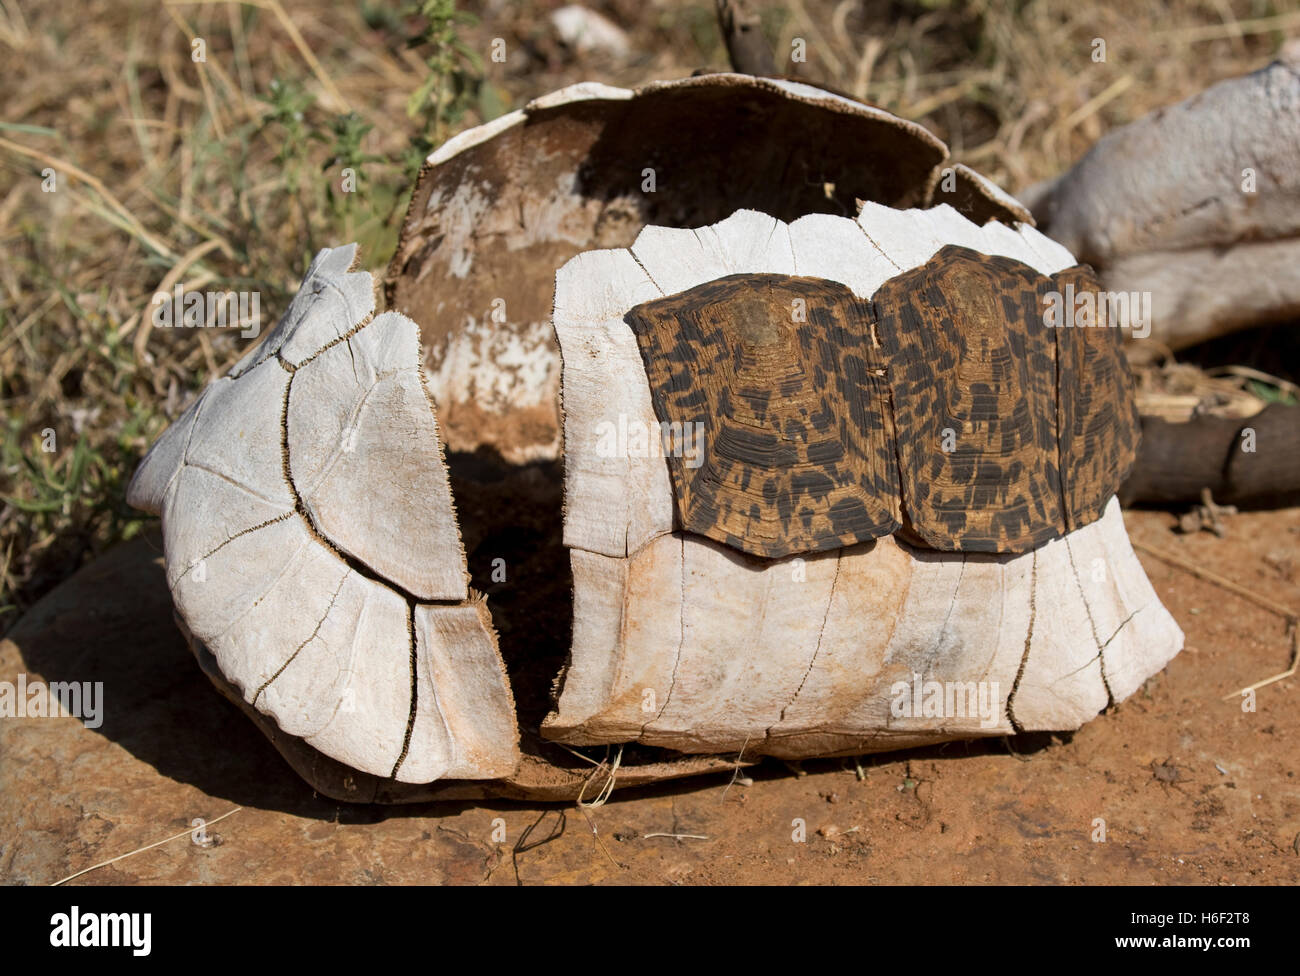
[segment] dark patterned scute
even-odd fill
[[[678,526],[750,554],[769,558],[836,548],[897,532],[937,550],[1020,553],[1096,520],[1133,463],[1139,430],[1132,384],[1115,327],[1051,326],[1045,314],[1050,295],[1095,295],[1099,284],[1088,269],[1076,267],[1047,278],[1019,261],[947,245],[925,264],[886,281],[867,302],[834,281],[772,274],[735,274],[632,309],[625,318],[638,338],[657,419],[675,433],[686,424],[701,424],[702,444],[689,439],[667,442],[700,450],[665,450],[676,496]]]
[[[1054,329],[1058,343],[1058,432],[1067,531],[1072,531],[1100,518],[1106,504],[1128,475],[1135,461],[1141,427],[1132,378],[1122,348],[1119,328],[1112,328],[1104,302],[1096,302],[1097,327],[1074,325]],[[1053,277],[1060,295],[1072,284],[1076,298],[1099,295],[1102,286],[1088,267],[1073,267]]]
[[[863,324],[868,316],[866,304],[838,283],[812,278],[743,274],[722,278],[678,295],[639,306],[625,318],[636,333],[650,379],[656,414],[662,424],[700,424],[702,451],[667,450],[681,527],[755,555],[774,557],[831,549],[894,532],[899,528],[897,467],[883,366]]]
[[[888,280],[871,299],[893,392],[904,503],[912,532],[932,548],[986,552],[1022,551],[1062,534],[1056,414],[1056,341],[1040,310],[1040,273],[1020,262],[949,245],[924,265]]]

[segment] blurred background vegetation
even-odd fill
[[[150,297],[172,288],[259,291],[265,332],[284,308],[312,254],[321,246],[359,240],[367,268],[381,271],[393,249],[414,178],[425,155],[447,137],[569,83],[587,79],[628,86],[727,65],[711,0],[589,0],[586,5],[626,32],[624,51],[582,50],[564,43],[552,19],[558,0],[0,0],[0,45],[6,75],[0,95],[0,395],[5,433],[0,455],[0,634],[38,597],[100,550],[137,532],[146,521],[123,503],[124,488],[143,451],[201,387],[237,361],[250,341],[233,330],[160,330],[150,327]],[[754,0],[783,71],[870,101],[929,126],[965,161],[1014,191],[1066,169],[1104,132],[1220,80],[1264,66],[1300,28],[1296,0],[1141,0],[1113,4],[1082,0]],[[356,192],[342,192],[343,170],[355,173]],[[1106,61],[1092,60],[1095,38],[1105,39]],[[494,41],[504,43],[505,61],[490,58]],[[788,60],[802,39],[807,61]]]

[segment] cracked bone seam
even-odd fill
[[[468,575],[433,411],[421,370],[418,326],[393,311],[375,316],[371,276],[354,269],[358,249],[351,245],[319,252],[295,298],[275,329],[226,376],[214,381],[152,447],[131,483],[128,502],[162,517],[167,577],[178,613],[246,702],[275,721],[281,730],[357,770],[407,783],[507,777],[520,763],[515,709],[488,609],[468,587]]]
[[[683,751],[800,757],[874,752],[967,737],[1077,728],[1108,705],[1127,698],[1180,651],[1184,636],[1153,590],[1128,540],[1113,487],[1096,500],[1059,489],[1063,512],[1038,517],[1050,538],[1008,551],[946,551],[916,546],[877,521],[878,537],[830,546],[818,535],[801,551],[767,559],[745,550],[767,531],[765,549],[799,535],[816,536],[816,494],[795,498],[809,507],[808,531],[774,513],[759,515],[764,498],[704,513],[728,530],[719,537],[680,530],[694,496],[674,493],[674,477],[660,450],[612,450],[602,434],[620,428],[659,432],[663,422],[649,376],[662,364],[639,348],[635,325],[655,318],[644,311],[671,296],[701,294],[698,305],[674,305],[673,316],[695,316],[706,342],[740,276],[795,276],[837,283],[864,300],[953,245],[1021,263],[1041,276],[1057,275],[1076,264],[1068,251],[1028,226],[976,225],[947,206],[901,211],[867,202],[857,220],[818,214],[787,222],[745,209],[700,229],[645,228],[630,247],[582,253],[557,274],[554,322],[562,353],[566,498],[564,537],[573,569],[575,610],[571,660],[556,706],[543,725],[544,736],[576,746],[636,742]],[[742,369],[744,357],[771,362],[770,344],[751,353],[726,340],[705,351],[690,338],[670,354],[662,394],[703,418],[706,445],[719,419],[708,402],[728,402],[739,425],[790,406],[807,389],[784,358],[780,404],[733,382],[723,400],[709,401],[700,374]],[[762,483],[780,440],[718,482],[716,498]],[[1100,374],[1075,378],[1103,402],[1081,403],[1123,427],[1124,401]],[[1068,459],[1085,481],[1106,458],[1085,421],[1085,448]],[[1070,431],[1050,392],[1041,426],[1054,453]],[[996,441],[1011,427],[1006,416],[973,421],[962,432]],[[679,472],[687,478],[733,462],[707,452]],[[903,502],[916,516],[916,476],[921,466],[899,472]],[[813,379],[810,414],[830,412],[826,381]],[[1012,354],[986,382],[1005,389],[1018,359]],[[824,472],[840,478],[844,464],[800,468],[805,485]],[[1003,502],[995,488],[966,507],[977,514]],[[912,396],[933,397],[939,389],[924,372]],[[1055,377],[1051,358],[1021,375]],[[1061,367],[1098,370],[1093,359],[1077,359]],[[752,301],[736,320],[755,327]],[[795,423],[794,441],[803,441],[806,419]]]

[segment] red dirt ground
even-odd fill
[[[72,719],[0,721],[0,880],[44,884],[241,808],[208,830],[217,842],[206,849],[183,837],[91,872],[73,883],[754,883],[1057,883],[1294,884],[1300,880],[1300,783],[1295,779],[1296,679],[1261,688],[1254,713],[1224,695],[1287,667],[1289,644],[1281,618],[1210,583],[1142,554],[1155,588],[1187,633],[1187,649],[1133,697],[1073,734],[964,744],[865,758],[860,779],[851,760],[808,761],[800,771],[772,760],[750,771],[752,786],[713,776],[641,791],[616,791],[608,805],[583,813],[572,806],[501,803],[349,808],[313,795],[242,716],[207,685],[176,632],[155,552],[144,539],[119,548],[49,595],[0,644],[0,680],[22,672],[52,680],[105,680],[105,725],[93,732]],[[1227,537],[1177,535],[1168,512],[1127,512],[1132,537],[1176,553],[1290,607],[1300,607],[1300,508],[1229,516]],[[1105,842],[1095,841],[1098,819],[1105,820]]]

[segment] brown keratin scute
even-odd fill
[[[866,301],[835,281],[778,274],[735,274],[633,308],[625,319],[636,335],[663,431],[680,527],[756,556],[774,558],[838,548],[897,532],[922,545],[944,551],[1020,553],[1098,519],[1133,463],[1139,432],[1130,377],[1116,331],[1103,320],[1091,326],[1049,325],[1050,295],[1095,293],[1099,286],[1090,269],[1075,266],[1048,277],[1017,260],[949,244],[920,266],[888,280]]]

